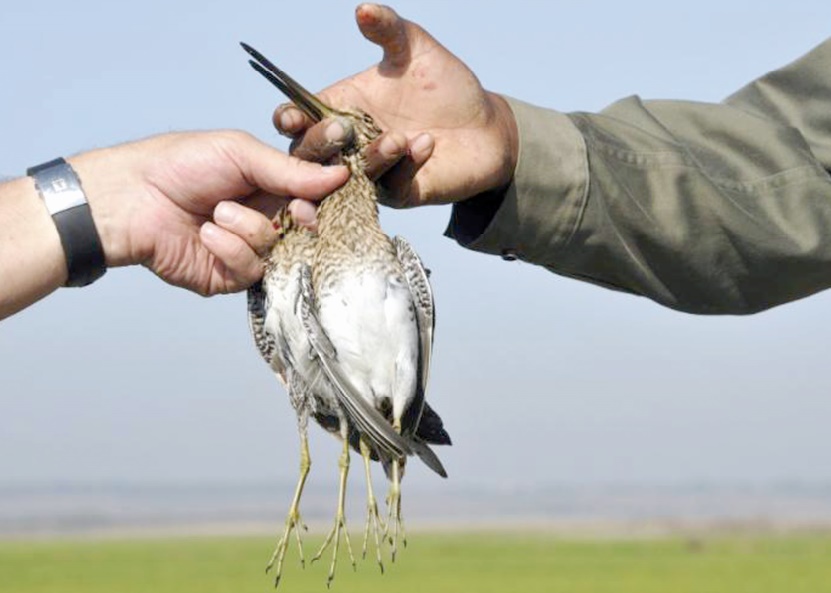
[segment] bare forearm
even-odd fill
[[[67,272],[64,255],[57,231],[30,178],[21,178],[0,184],[0,219],[2,226],[0,233],[0,320],[37,301],[65,283]]]

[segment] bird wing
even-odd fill
[[[414,433],[419,423],[422,413],[431,360],[435,322],[435,307],[433,293],[429,282],[428,273],[421,260],[409,243],[403,237],[395,236],[393,240],[397,258],[401,266],[414,303],[419,335],[419,369],[418,386],[416,396],[410,407],[411,412],[404,421],[405,427],[410,434]]]
[[[301,275],[301,293],[299,305],[300,317],[305,328],[314,354],[319,360],[324,373],[331,383],[336,397],[357,429],[366,436],[375,447],[384,455],[399,458],[411,454],[412,450],[408,443],[399,435],[377,410],[372,407],[358,392],[342,368],[338,359],[336,350],[326,334],[315,312],[315,298],[311,280],[311,270],[309,266],[304,266]]]
[[[415,305],[419,329],[420,347],[422,362],[421,376],[422,384],[426,386],[430,366],[435,324],[435,305],[433,293],[429,281],[429,273],[411,245],[403,237],[397,236],[392,239],[396,250],[397,258],[401,265]]]
[[[256,345],[263,359],[270,365],[272,365],[277,346],[273,336],[265,330],[266,310],[266,297],[262,281],[258,281],[249,288],[247,292],[247,303],[249,326]]]
[[[429,447],[423,434],[429,428],[436,428],[436,419],[439,431],[428,436],[435,437],[434,442],[443,444],[445,440],[449,443],[449,435],[443,430],[441,419],[426,403],[425,398],[431,360],[435,322],[435,305],[433,293],[429,281],[429,273],[413,248],[403,237],[397,236],[392,239],[398,260],[403,270],[414,303],[419,333],[419,379],[415,397],[403,420],[402,432],[406,431],[411,437],[410,443],[414,451],[425,464],[442,477],[447,477],[447,473],[438,457]],[[431,425],[422,427],[426,420]]]

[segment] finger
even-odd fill
[[[370,179],[376,180],[388,171],[404,157],[408,154],[408,145],[406,136],[402,133],[394,131],[390,131],[383,134],[369,145],[365,148],[366,172]]]
[[[227,147],[232,153],[232,157],[248,184],[276,195],[286,195],[315,200],[321,199],[345,183],[349,176],[349,170],[344,166],[333,166],[325,167],[316,163],[307,162],[291,156],[263,143],[251,136],[243,134],[235,134]]]
[[[318,228],[317,223],[317,208],[314,203],[300,199],[296,199],[289,202],[288,209],[290,214],[295,222],[311,230],[316,232]]]
[[[409,63],[411,55],[406,23],[394,10],[386,6],[374,4],[360,4],[356,10],[356,20],[362,34],[370,41],[382,47],[384,51],[383,63],[394,68],[403,68]]]
[[[383,204],[396,208],[405,208],[424,204],[425,200],[415,179],[416,175],[432,155],[435,143],[431,135],[425,133],[418,136],[412,141],[408,155],[401,160],[378,180],[383,190],[381,198]]]
[[[220,278],[212,279],[210,292],[232,292],[249,286],[263,277],[263,265],[262,260],[241,237],[210,222],[205,222],[200,229],[200,238],[202,243],[217,259],[220,263],[219,269],[214,269],[214,274],[219,274]]]
[[[322,163],[328,161],[345,147],[352,143],[354,136],[354,131],[350,122],[346,118],[336,117],[321,122],[311,127],[301,136],[292,143],[291,153],[295,156],[304,160]]]
[[[239,201],[239,203],[246,207],[257,211],[268,219],[273,220],[281,208],[287,205],[290,200],[284,197],[278,196],[261,191],[257,191]]]
[[[307,129],[316,123],[292,103],[284,103],[277,107],[272,117],[273,124],[279,133],[285,136],[292,137],[300,135]]]
[[[260,257],[264,257],[277,240],[277,233],[270,219],[253,209],[232,201],[223,201],[218,204],[214,210],[214,222],[221,228],[242,238],[253,251]]]

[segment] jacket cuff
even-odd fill
[[[567,244],[579,224],[588,189],[588,167],[585,143],[574,123],[563,113],[534,106],[505,96],[516,119],[519,136],[519,154],[514,178],[504,193],[495,192],[479,195],[454,205],[449,225],[445,234],[465,247],[486,253],[501,255],[506,259],[519,259],[548,266],[558,251]]]

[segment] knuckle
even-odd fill
[[[314,130],[300,135],[293,139],[290,145],[290,151],[293,155],[305,160],[319,160],[321,151],[321,147]]]
[[[230,129],[225,131],[230,137],[233,141],[238,142],[245,142],[253,140],[254,136],[250,132],[242,130],[234,129]]]
[[[234,230],[241,240],[236,242],[236,247],[232,257],[243,265],[247,265],[253,259],[252,250],[259,259],[266,255],[276,240],[277,234],[271,221],[265,216],[249,208],[244,208],[240,222]]]
[[[246,131],[231,129],[215,131],[215,142],[223,149],[231,152],[235,151],[245,144],[248,144],[254,140],[254,136]]]
[[[250,248],[244,240],[243,238],[239,237],[229,245],[224,259],[227,265],[235,270],[244,269],[248,264],[248,257],[250,253]]]

